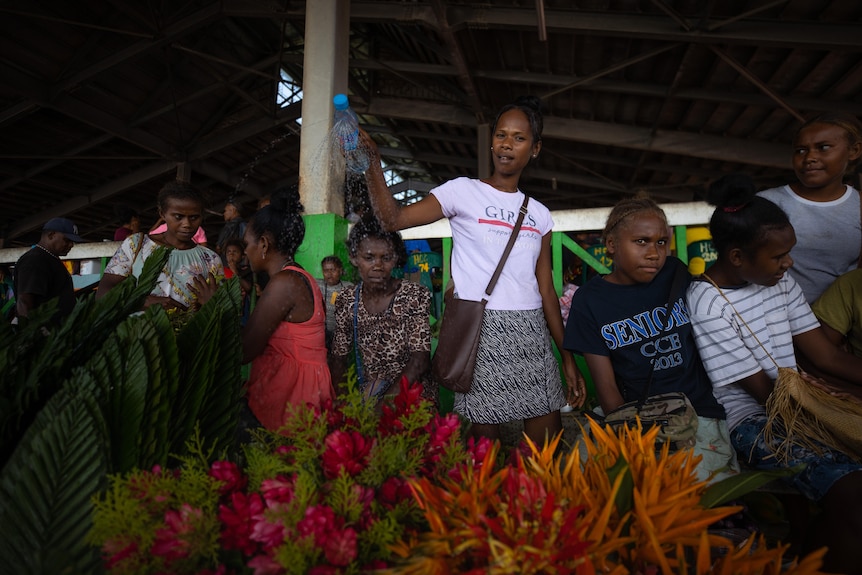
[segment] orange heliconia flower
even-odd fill
[[[589,433],[582,433],[583,448],[566,453],[560,448],[561,434],[539,447],[527,440],[529,456],[517,456],[514,463],[497,469],[494,465],[499,447],[496,443],[481,461],[444,480],[417,479],[411,482],[412,491],[428,523],[428,530],[415,534],[392,548],[401,561],[385,573],[420,575],[459,573],[493,574],[568,573],[579,574],[674,573],[779,574],[786,546],[767,549],[762,539],[750,538],[744,547],[735,550],[731,540],[709,533],[708,526],[739,511],[739,507],[704,508],[699,503],[708,484],[697,479],[695,468],[700,458],[687,449],[671,453],[666,444],[656,451],[657,429],[623,428],[616,431],[593,424]],[[818,573],[823,553],[819,551],[783,572],[797,575]],[[726,553],[716,560],[718,549]]]

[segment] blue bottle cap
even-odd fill
[[[348,98],[346,94],[336,94],[333,98],[333,103],[336,110],[346,110],[349,106]]]

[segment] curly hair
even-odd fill
[[[270,204],[260,209],[253,217],[248,225],[258,239],[267,233],[271,236],[276,250],[286,256],[293,256],[303,241],[305,232],[305,225],[302,217],[303,207],[300,201],[298,186],[293,186],[279,189],[272,195]]]
[[[203,211],[204,199],[200,191],[188,182],[177,180],[166,182],[158,194],[157,205],[160,212],[165,212],[168,207],[169,200],[190,201],[198,203]]]
[[[396,267],[403,267],[407,261],[407,253],[405,244],[399,232],[395,231],[385,231],[379,221],[373,217],[365,217],[354,225],[349,234],[347,242],[348,252],[351,257],[357,257],[360,243],[367,238],[384,240],[390,244],[396,257]]]

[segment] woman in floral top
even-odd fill
[[[186,182],[174,181],[166,184],[160,191],[158,200],[159,214],[167,223],[166,231],[160,234],[148,235],[141,233],[132,235],[125,239],[108,264],[98,287],[97,298],[102,296],[130,275],[139,277],[146,259],[159,247],[172,247],[168,262],[159,277],[156,286],[146,300],[145,307],[160,305],[166,309],[187,309],[195,304],[195,297],[189,286],[197,277],[202,281],[213,281],[224,276],[223,266],[219,257],[215,252],[194,242],[193,237],[199,228],[203,212],[203,199],[199,192]]]
[[[391,276],[393,269],[405,265],[407,256],[403,241],[397,232],[384,232],[374,217],[356,223],[349,234],[348,247],[351,263],[357,268],[361,281],[354,289],[345,290],[336,300],[336,326],[330,358],[330,370],[335,384],[340,383],[346,370],[350,352],[355,349],[357,356],[357,372],[360,377],[359,385],[367,397],[379,398],[384,395],[396,393],[402,376],[406,377],[410,383],[419,382],[423,384],[423,396],[437,404],[437,389],[429,381],[431,338],[429,321],[431,295],[425,286]],[[353,341],[356,332],[358,342]]]

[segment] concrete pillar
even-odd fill
[[[491,176],[491,148],[490,125],[486,123],[482,123],[477,126],[477,142],[478,152],[477,157],[478,167],[478,175],[479,179],[485,179]]]
[[[176,177],[178,181],[185,182],[191,182],[192,172],[191,165],[187,162],[181,162],[177,164],[177,170]]]
[[[333,213],[343,215],[343,195],[341,188],[344,177],[332,174],[331,150],[326,141],[332,122],[332,97],[339,92],[347,93],[350,0],[309,0],[306,4],[306,22],[302,87],[303,91],[299,181],[300,196],[307,214]]]

